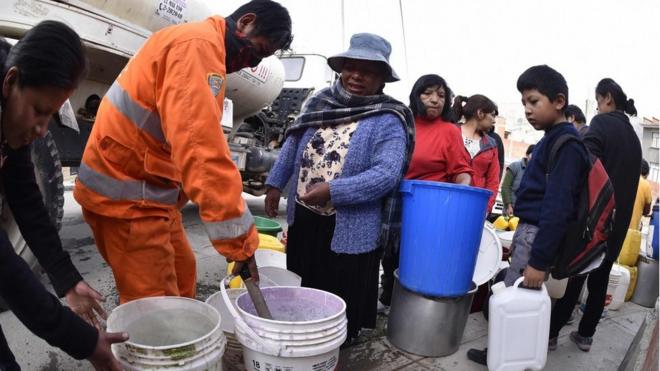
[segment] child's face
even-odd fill
[[[558,123],[565,121],[565,118],[561,110],[565,104],[565,98],[560,94],[553,102],[546,96],[535,89],[525,90],[522,93],[522,103],[525,109],[525,114],[528,121],[536,130],[546,130]]]

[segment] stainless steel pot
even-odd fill
[[[659,294],[659,266],[657,261],[641,255],[637,264],[638,270],[637,284],[633,295],[631,301],[639,305],[650,308],[654,307]]]
[[[395,281],[388,323],[387,336],[389,341],[398,348],[410,353],[426,356],[436,357],[449,355],[455,353],[460,346],[476,287],[471,290],[464,296],[452,298],[432,297],[421,295],[407,289],[399,283],[398,269],[395,273]]]

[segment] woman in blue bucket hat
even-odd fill
[[[291,180],[287,209],[288,234],[287,255],[287,268],[302,276],[302,285],[336,293],[347,302],[348,336],[346,344],[350,344],[358,335],[361,328],[375,328],[379,260],[381,253],[378,242],[382,227],[387,228],[393,216],[383,210],[396,203],[396,189],[410,159],[414,140],[414,121],[411,111],[402,103],[383,93],[384,84],[400,80],[389,63],[391,44],[376,34],[360,33],[352,36],[349,49],[328,59],[328,65],[341,76],[333,85],[318,92],[306,102],[300,115],[285,133],[286,139],[279,156],[267,180],[266,212],[271,217],[276,215],[282,188]]]

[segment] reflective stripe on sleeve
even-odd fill
[[[221,222],[204,222],[208,236],[212,241],[232,239],[246,234],[254,223],[254,219],[246,203],[244,205],[244,211],[241,216]]]

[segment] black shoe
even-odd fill
[[[476,363],[483,365],[487,365],[487,348],[483,349],[485,350],[473,349],[469,349],[467,353],[467,355],[468,359]]]
[[[381,303],[384,305],[389,307],[391,304],[392,292],[384,289],[383,290],[379,298],[380,303]]]
[[[343,344],[340,347],[341,350],[345,349],[354,345],[355,345],[357,337],[347,337],[347,338]]]

